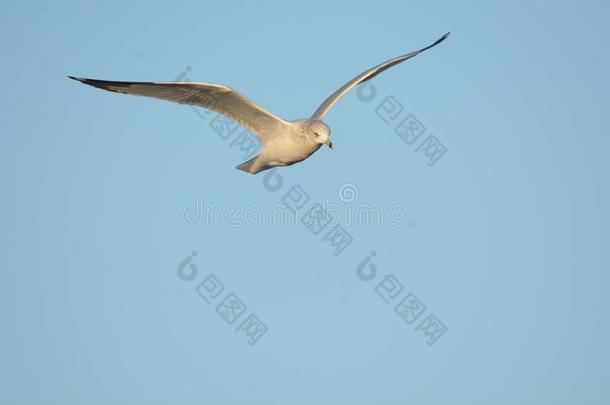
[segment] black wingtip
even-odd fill
[[[71,79],[85,84],[90,84],[88,83],[89,79],[80,77],[70,76],[66,76]]]
[[[442,37],[437,40],[432,44],[426,47],[421,49],[420,52],[422,52],[435,46],[439,44],[445,40],[450,34],[450,32],[446,32]]]

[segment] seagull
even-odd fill
[[[264,146],[258,155],[238,165],[237,169],[254,174],[278,166],[289,166],[305,160],[325,144],[332,150],[333,145],[330,139],[331,130],[322,120],[335,103],[355,86],[373,78],[385,70],[409,59],[437,45],[449,36],[448,32],[429,46],[388,60],[367,70],[346,83],[326,99],[316,110],[311,117],[289,121],[282,119],[229,87],[217,84],[197,82],[144,82],[110,81],[68,76],[70,78],[91,86],[115,92],[154,98],[202,107],[224,115],[252,131]]]

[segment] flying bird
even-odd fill
[[[429,46],[391,59],[367,70],[346,83],[326,99],[317,109],[311,117],[289,121],[282,119],[229,87],[217,84],[194,82],[136,82],[99,80],[68,76],[70,78],[95,87],[114,92],[150,97],[203,107],[227,116],[253,132],[264,146],[260,154],[237,166],[237,169],[254,174],[278,166],[288,166],[302,161],[310,156],[325,143],[331,150],[333,146],[330,137],[330,128],[322,120],[335,103],[350,90],[357,85],[371,79],[387,69],[411,58],[437,45],[446,39],[450,33],[447,33]]]

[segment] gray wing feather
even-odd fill
[[[373,78],[385,70],[411,58],[426,50],[431,48],[437,45],[446,39],[450,35],[447,33],[432,44],[422,49],[393,58],[364,72],[348,82],[326,99],[318,108],[311,117],[313,119],[322,120],[325,115],[338,100],[350,90],[357,85]]]
[[[260,141],[264,143],[286,130],[289,123],[278,117],[236,91],[228,87],[216,84],[189,82],[132,82],[110,81],[90,79],[68,76],[73,79],[92,86],[110,91],[141,96],[145,96],[185,104],[195,105],[221,113],[253,131]]]

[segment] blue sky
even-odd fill
[[[16,404],[199,403],[237,403],[602,404],[610,402],[607,308],[610,178],[606,116],[608,89],[608,6],[602,2],[345,2],[261,2],[3,2],[0,6],[3,83],[0,160],[2,192],[0,221],[2,254],[0,402]],[[234,169],[244,159],[239,129],[215,126],[217,116],[172,103],[99,91],[65,78],[69,75],[115,80],[166,81],[178,78],[229,85],[287,120],[309,116],[327,96],[358,73],[389,58],[425,46],[449,30],[452,34],[445,43],[376,77],[371,85],[349,93],[327,115],[335,150],[324,148],[299,165],[253,176]],[[318,203],[337,214],[324,229],[310,229],[304,219]],[[295,221],[271,223],[271,213],[282,204],[293,205]],[[381,211],[381,223],[356,223],[354,215]],[[415,122],[420,130],[402,138],[398,126]],[[431,141],[445,153],[427,157]],[[333,232],[341,232],[344,242],[333,246]],[[413,303],[410,313],[401,312],[401,303]]]

